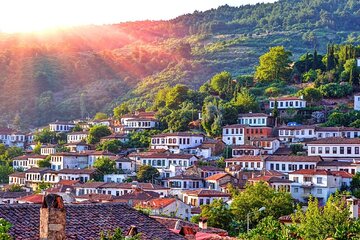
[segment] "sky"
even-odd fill
[[[233,6],[238,6],[246,4],[254,4],[258,2],[274,2],[274,0],[0,0],[0,32],[27,32],[43,30],[59,27],[75,26],[93,24],[100,25],[139,20],[167,20],[183,14],[195,12],[195,10],[202,11],[217,7],[226,4]]]

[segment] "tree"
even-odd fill
[[[232,77],[230,73],[225,71],[224,71],[213,76],[211,80],[210,81],[210,86],[221,98],[226,99],[230,99],[233,93],[235,88],[236,82],[234,82]]]
[[[38,142],[35,146],[33,150],[33,153],[40,154],[41,152],[41,148],[42,146],[40,142]]]
[[[230,226],[231,225],[227,224],[231,222],[233,218],[232,213],[225,202],[224,203],[222,199],[215,199],[211,204],[207,205],[202,205],[201,208],[201,212],[200,217],[204,217],[208,219],[208,225],[212,227],[220,228],[226,230],[230,230]]]
[[[149,165],[142,165],[139,169],[136,176],[137,176],[138,181],[143,182],[153,182],[153,180],[160,176],[160,175],[159,171],[155,168]]]
[[[118,119],[122,116],[130,112],[129,107],[127,103],[123,103],[118,106],[114,108],[113,113],[114,113],[114,117]]]
[[[151,138],[152,136],[157,134],[161,132],[158,130],[145,130],[143,131],[137,132],[133,132],[129,134],[129,139],[126,143],[126,147],[131,148],[148,148],[150,145]]]
[[[0,183],[8,183],[9,181],[9,175],[14,172],[13,168],[7,163],[0,165]]]
[[[184,102],[187,98],[187,96],[189,89],[187,86],[179,84],[178,84],[172,88],[167,92],[166,97],[166,107],[170,109],[178,109],[182,102]]]
[[[49,155],[44,159],[39,161],[38,164],[39,168],[50,168],[51,166],[51,156]]]
[[[246,113],[250,111],[256,111],[259,109],[259,105],[257,101],[256,100],[255,96],[250,93],[248,89],[244,88],[242,88],[240,92],[237,94],[236,99],[233,99],[233,102],[234,106],[238,108],[240,113]]]
[[[10,229],[12,226],[12,224],[5,220],[6,219],[0,218],[0,239],[3,240],[12,240],[12,238],[9,233],[8,233]]]
[[[56,133],[54,132],[52,132],[47,128],[35,133],[34,140],[35,142],[46,143],[55,143],[56,139]]]
[[[79,124],[77,124],[73,127],[75,128],[72,128],[72,132],[79,132],[83,131],[83,130]]]
[[[251,229],[250,231],[246,233],[240,234],[240,239],[249,240],[295,240],[297,239],[292,236],[295,235],[291,232],[291,228],[286,226],[282,224],[276,219],[272,216],[269,216],[264,218],[257,224],[255,228]]]
[[[101,120],[109,118],[108,117],[106,113],[101,112],[97,112],[94,117],[94,120]]]
[[[97,158],[93,166],[102,174],[111,174],[116,172],[116,162],[107,157],[99,157],[101,158]]]
[[[296,95],[303,96],[306,101],[312,104],[317,103],[320,101],[321,101],[322,97],[321,91],[319,89],[311,87],[306,87],[305,89],[301,90]]]
[[[260,57],[260,62],[258,67],[256,67],[255,78],[259,81],[268,81],[281,80],[285,81],[289,79],[290,73],[290,65],[291,61],[290,60],[291,52],[285,50],[284,46],[271,47],[269,51]]]
[[[110,135],[111,135],[111,131],[110,130],[107,126],[101,125],[98,125],[91,127],[89,131],[88,139],[88,143],[90,144],[94,144],[100,142],[100,138],[103,137]]]
[[[45,190],[51,187],[51,184],[49,183],[47,183],[43,181],[39,183],[37,187],[37,191],[36,189],[35,193],[40,193]]]
[[[319,208],[318,201],[316,198],[310,198],[308,202],[308,208],[304,213],[299,205],[297,211],[292,216],[295,228],[295,232],[300,239],[326,239],[331,238],[340,239],[359,239],[360,235],[360,226],[359,221],[356,222],[352,219],[350,219],[350,213],[345,200],[339,195],[335,194],[330,196],[326,204],[323,208]],[[352,236],[351,238],[347,237]]]
[[[234,217],[233,222],[234,227],[242,232],[246,230],[246,222],[247,214],[249,214],[250,220],[250,226],[254,227],[261,219],[267,216],[272,216],[276,218],[285,215],[292,213],[294,209],[293,204],[294,203],[290,193],[284,192],[278,192],[264,183],[260,182],[253,185],[248,185],[245,190],[241,192],[237,195],[233,197],[233,201],[230,207],[232,213]],[[265,207],[265,211],[259,212],[258,209],[263,208],[261,207]]]
[[[110,231],[104,232],[102,231],[100,234],[100,240],[141,240],[141,234],[137,234],[134,236],[125,236],[120,228],[116,228],[114,231]]]
[[[8,191],[11,192],[20,192],[24,191],[22,187],[23,186],[21,186],[17,184],[12,184],[9,189]]]
[[[121,141],[117,140],[108,140],[98,145],[97,150],[109,151],[110,152],[115,153],[115,154],[119,152],[122,146],[122,145]]]
[[[168,127],[168,129],[174,131],[174,132],[185,131],[189,130],[189,123],[193,121],[198,119],[198,111],[195,107],[193,103],[189,102],[186,101],[181,104],[179,109],[173,110],[172,109],[170,114],[169,114],[164,118]]]
[[[302,152],[304,151],[303,146],[302,144],[292,144],[291,143],[290,148],[292,152],[292,154],[296,155],[298,152]]]
[[[355,197],[360,198],[360,172],[357,172],[353,177],[351,182],[350,185],[350,189],[352,193]]]

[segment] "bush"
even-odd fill
[[[334,83],[329,83],[319,87],[319,89],[321,93],[324,97],[333,98],[340,98],[351,94],[353,90],[352,86],[348,83],[340,83],[342,84]]]

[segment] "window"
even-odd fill
[[[274,170],[274,164],[272,162],[270,165],[270,169],[273,170]]]
[[[322,177],[317,177],[317,184],[322,184]]]
[[[229,129],[225,129],[225,134],[229,134]]]
[[[340,154],[344,154],[344,147],[340,147]]]
[[[325,147],[325,153],[328,154],[330,153],[330,147]]]
[[[299,177],[294,177],[293,180],[296,184],[297,183],[299,182]]]
[[[282,164],[282,171],[285,171],[286,169],[286,165],[284,164]]]
[[[304,177],[304,182],[312,182],[312,177]]]
[[[294,188],[294,193],[298,193],[299,191],[299,189],[298,188]]]
[[[318,153],[321,154],[322,154],[322,147],[318,147]]]
[[[352,151],[351,147],[347,147],[347,154],[351,154],[352,152]]]
[[[315,154],[315,147],[311,147],[311,154]]]
[[[355,154],[359,154],[359,147],[355,147]]]
[[[280,170],[280,168],[279,164],[276,164],[276,170]]]
[[[332,148],[333,154],[337,154],[337,147],[334,147]]]

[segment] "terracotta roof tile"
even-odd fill
[[[33,194],[31,195],[30,195],[18,198],[17,201],[22,202],[29,203],[40,204],[44,201],[43,200],[44,195],[40,194]]]
[[[215,181],[220,179],[226,176],[231,176],[230,174],[226,173],[217,173],[219,174],[215,174],[204,179],[207,180],[215,180]]]
[[[288,173],[290,174],[294,174],[309,175],[334,175],[331,172],[331,171],[319,169],[302,169],[300,170],[299,170],[292,172]]]
[[[191,190],[183,191],[184,194],[200,197],[230,197],[230,194],[229,194],[219,191],[207,189],[200,189],[196,190]]]
[[[288,156],[282,155],[269,155],[266,159],[266,161],[286,162],[319,162],[323,161],[321,157],[319,156],[300,156],[292,155]]]
[[[309,142],[308,141],[308,145],[313,144],[342,144],[340,145],[347,144],[360,144],[360,138],[349,138],[337,137],[333,137],[331,138],[325,138]]]

